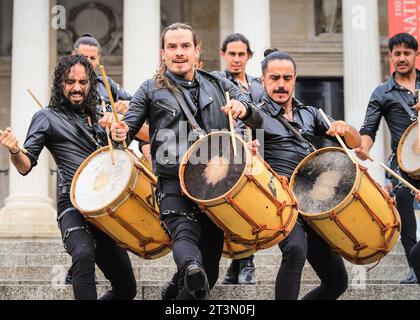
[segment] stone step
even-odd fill
[[[0,254],[0,267],[15,266],[47,266],[62,265],[66,266],[71,264],[71,257],[65,253],[60,253],[56,254],[50,253],[52,254],[16,254],[12,255]],[[267,250],[267,252],[262,251],[256,254],[254,260],[255,267],[264,266],[278,266],[281,261],[282,256],[280,250]],[[153,260],[146,260],[132,254],[129,255],[133,266],[145,266],[166,265],[172,263],[173,258],[171,253],[163,257]],[[406,258],[404,254],[398,253],[390,253],[381,260],[380,264],[393,265],[399,265],[406,264]],[[220,266],[226,266],[230,265],[231,261],[230,259],[221,258]],[[345,260],[346,265],[350,266],[353,264]]]
[[[0,282],[9,281],[29,281],[34,280],[60,282],[65,277],[68,266],[58,265],[53,266],[35,267],[22,266],[24,267],[0,267]],[[408,269],[407,265],[379,265],[367,273],[366,267],[353,265],[346,268],[349,275],[349,279],[353,279],[357,281],[374,280],[379,280],[396,282],[402,279],[405,275]],[[146,265],[139,267],[133,267],[133,269],[136,279],[143,281],[164,281],[170,279],[176,270],[176,264],[172,263],[168,265]],[[259,282],[271,282],[275,280],[279,268],[275,266],[260,266],[256,268],[256,277]],[[305,265],[302,276],[302,280],[317,280],[318,278],[314,271],[309,265]],[[227,270],[227,266],[221,266],[220,271],[220,278],[222,280]],[[104,279],[103,274],[97,268],[97,275],[99,279]]]
[[[363,286],[357,285],[350,285],[348,289],[340,299],[343,300],[420,300],[420,291],[419,286],[415,285],[379,284],[372,284]],[[0,300],[66,300],[73,299],[72,286],[61,286],[48,284],[42,285],[25,285],[0,285]],[[234,286],[218,285],[211,291],[211,300],[274,300],[274,284],[267,285],[247,286]],[[139,284],[136,299],[147,300],[159,300],[161,284]],[[300,298],[318,285],[315,284],[305,284],[301,286]],[[101,295],[110,287],[102,285],[98,285],[98,295]]]

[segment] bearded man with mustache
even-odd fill
[[[262,76],[262,81],[265,91],[260,104],[263,119],[264,139],[261,152],[265,160],[278,175],[290,178],[294,170],[304,158],[314,150],[313,143],[313,137],[322,137],[330,139],[336,134],[342,136],[349,148],[356,148],[360,146],[361,138],[357,130],[343,121],[335,121],[331,119],[332,124],[330,128],[316,107],[306,105],[293,98],[297,76],[297,70],[295,60],[286,52],[282,52],[275,49],[269,49],[264,53],[265,59],[261,62]],[[303,221],[296,223],[291,232],[279,245],[282,255],[281,264],[277,275],[275,287],[275,300],[296,300],[299,296],[302,272],[306,259],[310,263],[321,281],[319,286],[305,295],[302,299],[309,300],[328,300],[337,299],[346,291],[348,284],[348,275],[342,258],[330,248],[328,244],[308,225]],[[260,143],[254,139],[252,147],[255,151]],[[244,128],[244,124],[238,120],[238,128]],[[253,139],[257,133],[253,130]],[[299,136],[292,131],[299,132]]]
[[[415,179],[399,168],[396,155],[399,142],[407,128],[416,121],[420,110],[420,105],[416,91],[420,89],[420,72],[415,66],[418,55],[418,42],[413,36],[407,33],[401,33],[389,38],[389,54],[390,62],[395,70],[391,78],[376,88],[372,94],[367,109],[364,123],[360,131],[362,138],[362,146],[355,151],[357,155],[361,160],[366,160],[375,140],[376,133],[383,116],[390,130],[392,155],[391,168],[396,171],[405,179],[417,188],[420,188],[420,180]],[[416,221],[413,203],[415,196],[408,187],[400,185],[398,181],[392,178],[398,209],[402,221],[401,239],[409,266],[409,271],[400,284],[416,284],[418,280],[413,269],[410,252],[416,243]]]
[[[84,56],[76,55],[62,58],[55,70],[51,99],[48,107],[39,111],[33,116],[24,145],[27,152],[23,153],[19,146],[18,140],[13,134],[11,128],[7,128],[0,138],[0,143],[10,151],[12,162],[20,174],[27,175],[37,164],[38,158],[44,146],[50,151],[57,165],[59,181],[57,196],[57,220],[62,236],[64,247],[71,256],[73,264],[73,292],[76,300],[97,300],[97,295],[95,280],[95,262],[112,284],[112,289],[101,298],[106,300],[127,299],[133,299],[137,293],[135,280],[130,260],[126,250],[121,248],[107,235],[86,221],[82,214],[73,207],[70,198],[70,187],[76,171],[86,158],[103,145],[106,139],[103,129],[98,125],[96,107],[99,100],[95,87],[97,83],[97,77],[89,61]]]

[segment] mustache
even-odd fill
[[[284,88],[278,88],[274,90],[273,93],[282,94],[288,94],[288,91]]]
[[[85,97],[85,93],[82,91],[78,91],[74,90],[76,91],[72,91],[69,93],[70,95],[75,94],[79,94],[84,97]]]

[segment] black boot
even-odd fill
[[[165,283],[161,289],[161,294],[162,300],[175,300],[178,294],[178,284],[177,286],[178,280],[178,273],[175,273],[171,280]]]
[[[238,280],[238,284],[254,285],[256,284],[255,273],[255,267],[253,263],[253,256],[252,256],[240,260],[239,273]]]
[[[72,267],[70,267],[67,272],[67,275],[65,277],[65,285],[72,285]]]
[[[416,275],[413,269],[414,268],[410,268],[407,274],[404,279],[399,283],[402,284],[417,284],[418,282]]]
[[[203,268],[198,265],[194,263],[188,266],[186,270],[185,275],[184,282],[186,287],[192,296],[197,300],[208,300],[210,295],[209,285],[206,274]]]
[[[232,260],[232,261],[227,271],[223,281],[222,284],[238,284],[239,266],[240,260]]]

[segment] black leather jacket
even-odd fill
[[[304,105],[293,97],[293,105],[294,121],[288,121],[291,126],[298,131],[307,142],[300,141],[278,118],[285,112],[284,108],[276,103],[265,94],[260,105],[263,118],[263,132],[256,133],[253,129],[253,139],[259,139],[260,145],[260,154],[264,156],[265,161],[272,167],[274,171],[280,175],[290,178],[297,165],[309,154],[314,151],[313,147],[314,137],[323,137],[334,142],[334,138],[325,134],[329,127],[315,107]],[[240,122],[237,129],[244,129],[244,125]],[[334,119],[329,117],[330,121],[334,123]]]
[[[391,145],[393,152],[397,151],[398,145],[401,138],[406,129],[414,122],[417,120],[417,114],[411,107],[417,103],[416,99],[409,90],[399,85],[394,79],[395,72],[391,78],[376,88],[372,94],[367,109],[363,126],[361,127],[360,134],[363,135],[369,135],[374,141],[382,118],[383,116],[385,118],[391,134]],[[420,89],[420,71],[417,69],[416,89]]]
[[[129,110],[125,116],[124,121],[129,127],[128,142],[131,142],[147,118],[149,123],[151,142],[151,151],[154,170],[157,176],[172,178],[178,178],[179,161],[194,141],[188,140],[189,127],[185,115],[172,92],[166,88],[157,88],[152,78],[144,82],[132,98]],[[195,77],[199,84],[199,111],[188,94],[183,94],[186,103],[193,112],[200,111],[205,131],[220,130],[228,128],[228,118],[220,109],[226,102],[224,93],[228,90],[231,98],[242,102],[248,110],[244,123],[253,128],[259,128],[262,124],[262,118],[254,103],[241,93],[235,85],[226,79],[219,78],[204,71],[197,70]]]
[[[259,103],[265,93],[262,83],[260,78],[256,77],[246,74],[246,76],[249,88],[249,93],[247,94],[252,101],[256,103]],[[226,70],[222,71],[216,71],[211,73],[215,75],[223,77],[229,80],[239,87],[240,87],[240,85],[236,79]]]
[[[28,156],[31,161],[32,166],[30,171],[24,175],[27,175],[37,163],[38,158],[43,148],[46,147],[52,155],[57,165],[58,170],[59,190],[58,197],[63,193],[68,193],[75,173],[84,160],[102,145],[103,145],[106,138],[105,134],[101,127],[96,124],[93,129],[88,127],[83,118],[79,118],[69,121],[69,114],[55,109],[45,108],[35,113],[33,117],[28,131],[26,140],[23,147],[28,150]],[[93,139],[89,139],[87,135],[77,124],[79,122],[91,135]]]

